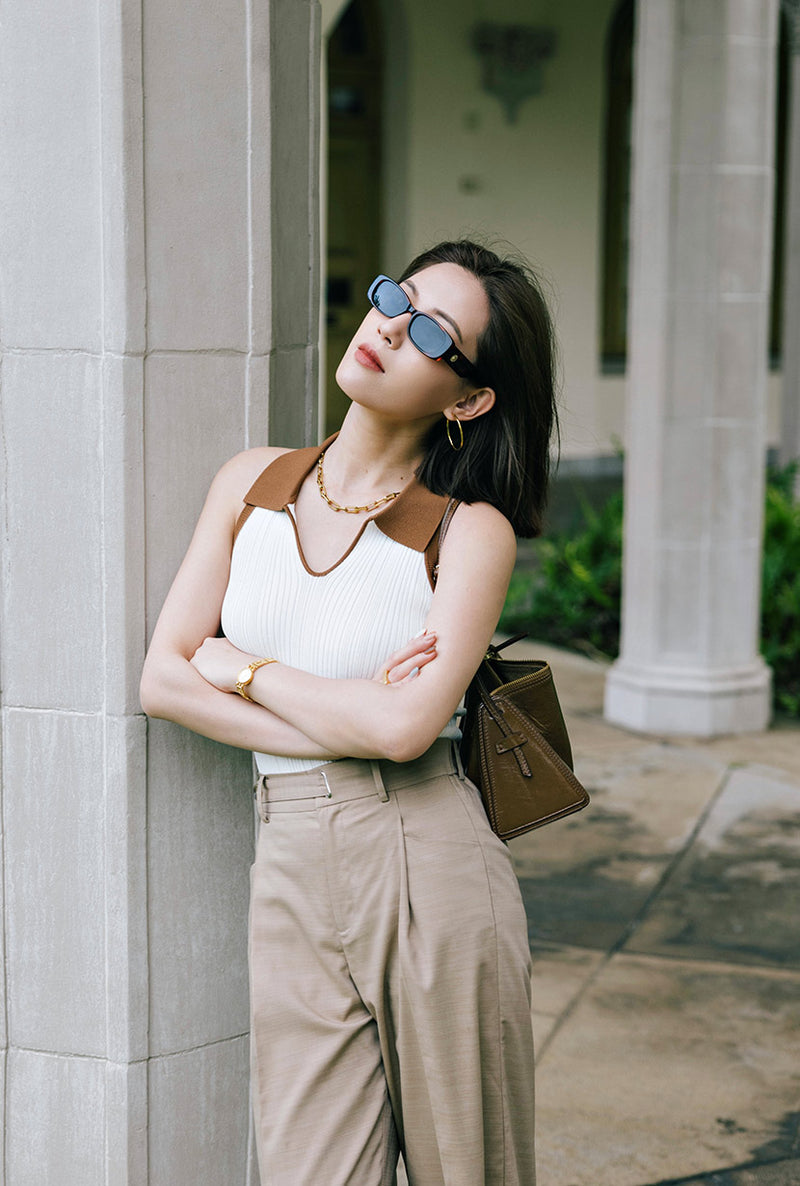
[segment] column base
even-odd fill
[[[708,737],[720,735],[763,731],[768,726],[771,714],[771,671],[760,657],[751,666],[724,670],[634,665],[619,659],[612,666],[606,679],[604,713],[608,721],[636,731],[666,734],[679,734]]]

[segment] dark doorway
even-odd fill
[[[339,427],[349,403],[336,384],[333,374],[352,336],[367,311],[366,289],[380,269],[381,215],[381,120],[382,68],[381,31],[377,0],[351,0],[328,40],[328,104],[329,124],[326,307],[326,390],[325,428],[328,435]]]

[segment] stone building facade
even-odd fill
[[[235,450],[269,440],[298,445],[318,435],[320,8],[311,0],[7,0],[2,39],[0,318],[3,461],[2,679],[3,943],[3,1168],[9,1186],[215,1186],[256,1182],[248,1125],[245,918],[253,833],[248,758],[140,713],[137,686],[145,643],[214,471]],[[758,658],[756,630],[758,551],[766,408],[765,339],[778,0],[639,0],[627,452],[629,502],[624,648],[609,685],[609,714],[639,727],[753,728],[765,720],[769,676]],[[786,316],[797,324],[798,118],[794,119]],[[796,434],[798,362],[787,352],[783,422]]]

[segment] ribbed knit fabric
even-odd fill
[[[245,652],[274,658],[293,667],[329,678],[371,678],[390,654],[424,628],[432,596],[422,553],[387,537],[374,522],[368,522],[352,551],[325,575],[312,574],[302,562],[290,513],[255,507],[239,533],[233,552],[229,582],[222,609],[222,628],[228,640]],[[318,760],[255,754],[260,773],[293,773],[319,765]],[[452,720],[441,736],[460,737],[458,725]]]

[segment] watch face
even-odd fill
[[[249,666],[241,670],[238,675],[237,680],[238,684],[246,685],[250,683],[254,677],[254,673]]]

